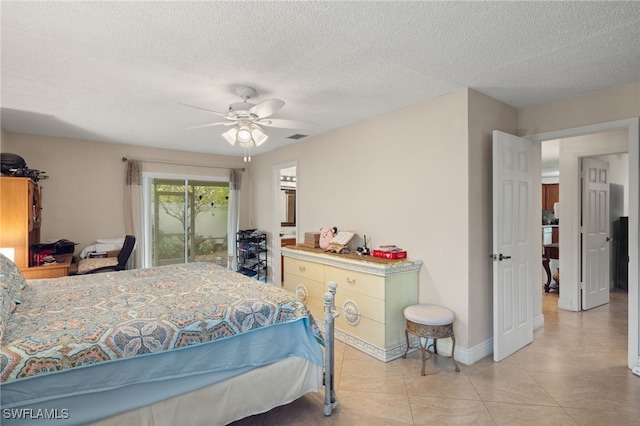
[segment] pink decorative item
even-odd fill
[[[331,228],[321,228],[320,231],[320,238],[319,242],[320,248],[324,249],[328,249],[330,241],[333,239],[337,232],[337,227],[333,227]]]

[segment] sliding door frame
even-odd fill
[[[155,172],[143,172],[142,209],[143,219],[142,217],[143,255],[143,263],[142,267],[149,267],[153,266],[153,241],[152,222],[154,219],[154,214],[151,201],[153,196],[154,179],[162,179],[178,181],[184,181],[185,187],[185,199],[188,198],[188,187],[190,182],[196,181],[201,182],[224,183],[229,184],[229,176],[214,176],[192,175]],[[189,245],[185,240],[184,255],[185,261],[188,261],[188,255]],[[226,234],[228,239],[227,244],[231,244],[228,227],[228,220],[226,220],[227,226]],[[184,228],[185,235],[187,232],[187,224],[185,221]],[[191,218],[192,222],[196,218]]]

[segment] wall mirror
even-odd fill
[[[281,219],[281,226],[296,226],[296,189],[286,189],[282,188],[281,191],[283,203],[283,215]]]
[[[294,166],[281,169],[280,174],[280,215],[281,227],[296,227],[296,201],[297,179],[296,174],[297,168]]]

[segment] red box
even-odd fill
[[[373,252],[373,256],[376,257],[388,259],[406,259],[407,257],[407,252],[405,251],[386,251],[374,249]]]

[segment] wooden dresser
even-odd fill
[[[14,263],[22,270],[29,268],[29,249],[31,245],[40,242],[41,211],[40,186],[31,179],[26,177],[4,177],[0,178],[0,247],[11,247],[15,250]]]
[[[67,275],[71,262],[72,255],[62,255],[56,258],[57,264],[30,267],[29,250],[30,246],[40,242],[40,233],[42,220],[41,189],[39,185],[28,177],[9,177],[1,176],[0,181],[0,247],[10,247],[14,249],[14,263],[19,267],[26,279],[47,278],[54,278]]]
[[[422,262],[415,260],[400,260],[394,261],[369,257],[360,257],[355,254],[346,255],[325,253],[320,249],[306,248],[302,246],[281,248],[284,259],[284,288],[296,294],[299,300],[303,301],[317,321],[322,322],[324,314],[323,294],[328,290],[328,282],[337,282],[336,308],[340,315],[336,321],[336,338],[386,363],[403,355],[406,346],[403,310],[409,305],[418,303],[418,275]]]

